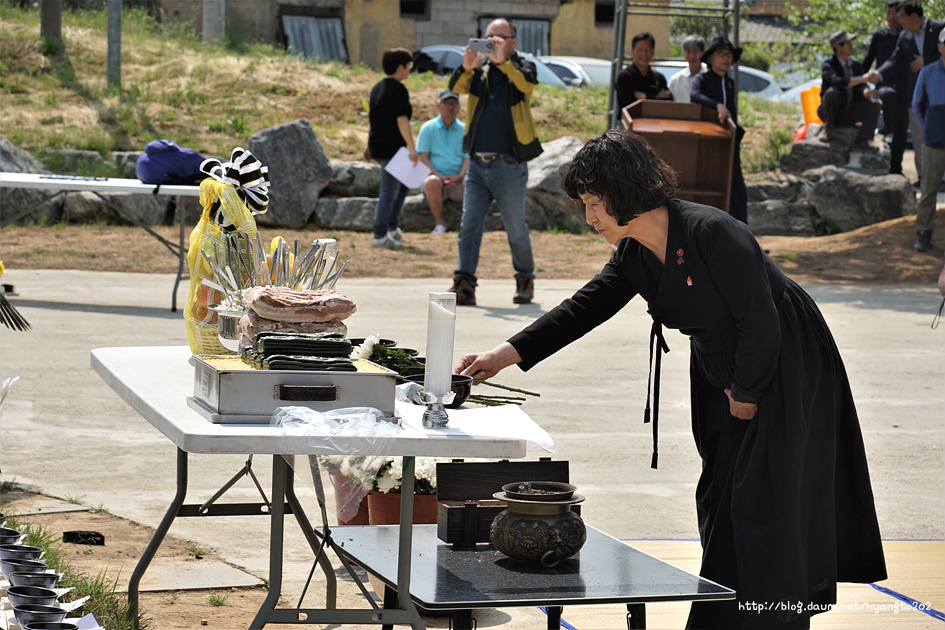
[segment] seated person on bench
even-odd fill
[[[866,83],[870,82],[877,83],[879,78],[875,72],[864,73],[861,62],[852,58],[853,46],[852,42],[856,35],[842,30],[832,33],[829,41],[835,53],[822,64],[821,104],[816,112],[825,125],[823,139],[829,141],[833,133],[833,128],[840,126],[854,126],[858,122],[862,123],[852,148],[859,150],[874,150],[871,144],[881,108],[881,102],[872,99],[872,91]]]

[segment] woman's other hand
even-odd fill
[[[731,390],[727,388],[723,392],[728,396],[730,404],[730,414],[741,419],[748,420],[752,419],[756,414],[758,410],[758,404],[740,402],[733,399],[731,395]]]
[[[481,353],[475,353],[464,355],[456,368],[455,373],[471,376],[475,379],[484,380],[491,378],[507,366],[512,365],[521,361],[521,357],[511,344],[504,342],[492,350]]]

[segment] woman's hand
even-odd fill
[[[728,396],[730,404],[730,414],[741,419],[748,420],[752,419],[756,414],[758,410],[758,404],[740,402],[733,399],[729,388],[725,388],[724,392]]]
[[[505,367],[520,362],[522,358],[511,344],[504,342],[492,350],[481,353],[475,353],[464,355],[456,368],[455,372],[472,377],[479,380],[486,380],[494,376]]]

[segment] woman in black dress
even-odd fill
[[[618,250],[600,273],[569,299],[493,350],[464,356],[456,370],[485,380],[513,363],[525,371],[610,318],[639,293],[652,316],[651,353],[665,347],[661,332],[663,324],[690,336],[692,429],[704,467],[696,492],[698,522],[703,549],[701,576],[737,590],[737,601],[693,603],[687,628],[808,628],[811,615],[828,610],[836,601],[837,581],[868,582],[886,579],[885,565],[860,428],[844,366],[823,317],[810,297],[767,258],[746,225],[715,208],[674,199],[676,175],[638,135],[613,129],[589,141],[574,158],[562,182],[565,193],[583,203],[587,222]],[[653,410],[655,467],[658,402]],[[658,398],[659,361],[652,388]]]

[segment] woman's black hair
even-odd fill
[[[647,142],[633,132],[614,129],[590,140],[575,155],[562,178],[562,188],[569,197],[578,200],[582,194],[590,193],[599,196],[603,201],[607,212],[616,218],[619,225],[625,225],[636,216],[666,204],[673,198],[677,188],[676,172],[666,162],[656,155]]]
[[[393,48],[385,51],[382,57],[382,68],[386,75],[391,75],[395,73],[399,66],[411,64],[413,58],[412,53],[404,48]]]

